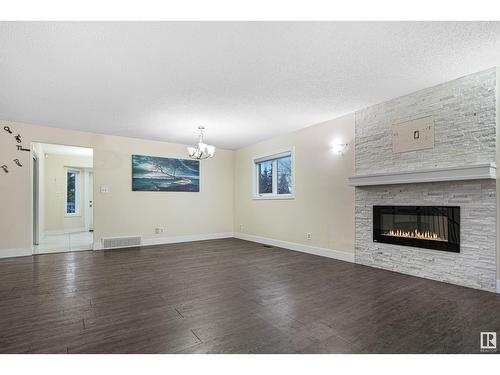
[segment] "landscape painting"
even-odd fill
[[[157,157],[137,155],[132,155],[132,191],[159,191],[182,192],[199,192],[199,161],[182,159]]]

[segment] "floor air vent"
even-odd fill
[[[112,237],[104,238],[102,239],[103,249],[112,248],[128,247],[139,246],[142,244],[142,237],[140,236],[131,236],[129,237]]]

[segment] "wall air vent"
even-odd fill
[[[131,236],[127,237],[114,237],[102,238],[102,241],[103,249],[117,248],[126,247],[130,247],[141,246],[142,242],[142,237],[140,236]]]

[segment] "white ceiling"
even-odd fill
[[[88,148],[71,146],[52,144],[38,143],[43,154],[56,155],[76,156],[91,157],[93,156],[93,148]]]
[[[175,22],[45,22],[1,22],[0,30],[0,119],[19,121],[65,128],[184,143],[195,143],[198,125],[206,126],[206,141],[219,147],[234,149],[276,135],[313,125],[379,102],[500,64],[500,22]]]

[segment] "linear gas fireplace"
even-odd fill
[[[440,206],[373,206],[373,241],[408,246],[453,252],[460,252],[460,207]]]

